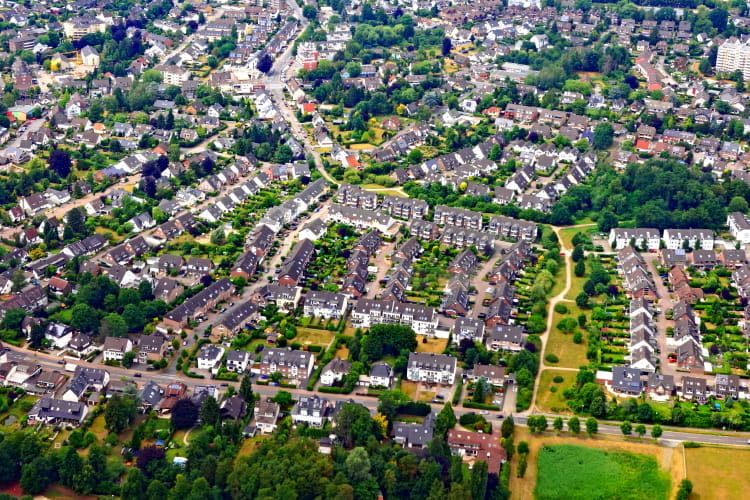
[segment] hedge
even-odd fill
[[[413,402],[408,402],[403,404],[398,407],[398,413],[399,413],[417,416],[426,416],[432,412],[431,406],[425,403]]]
[[[353,391],[346,387],[338,387],[320,386],[317,390],[322,393],[343,394],[348,394]]]
[[[473,409],[487,410],[494,411],[499,411],[500,407],[497,405],[488,404],[469,401],[465,401],[463,404],[463,407]]]

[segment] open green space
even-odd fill
[[[546,369],[541,372],[537,394],[536,407],[540,412],[557,413],[569,413],[570,411],[563,395],[564,391],[574,385],[576,376],[576,372],[550,369]],[[558,382],[554,381],[558,377],[562,377],[562,381]]]
[[[731,448],[699,447],[701,448],[685,448],[685,456],[688,478],[693,484],[694,488],[690,498],[693,500],[719,498],[725,499],[736,498],[750,487],[750,451]]]
[[[538,478],[535,490],[535,498],[540,500],[549,499],[634,499],[667,499],[670,488],[670,480],[667,474],[660,470],[656,460],[652,457],[622,452],[613,452],[572,445],[542,446],[539,452],[538,463]]]
[[[558,323],[564,318],[571,318],[575,319],[583,312],[573,303],[564,302],[569,312],[565,314],[554,313],[552,323],[552,327],[548,337],[545,351],[546,355],[551,353],[557,356],[559,359],[555,366],[571,368],[578,368],[589,363],[586,357],[586,346],[585,335],[583,335],[584,339],[579,345],[573,342],[574,333],[570,333],[566,334],[558,328]]]

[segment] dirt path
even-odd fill
[[[561,248],[561,253],[563,254],[565,266],[565,287],[555,296],[550,299],[549,303],[547,323],[545,332],[540,337],[542,346],[540,352],[539,371],[540,375],[545,368],[553,368],[557,370],[572,371],[578,370],[571,368],[562,368],[555,366],[547,367],[544,360],[546,345],[553,326],[554,308],[559,302],[567,300],[565,298],[571,287],[572,279],[571,272],[572,266],[570,250],[566,248]],[[536,375],[531,408],[524,413],[534,412],[535,408],[535,404],[539,388],[540,376]],[[552,227],[560,240],[559,227]]]

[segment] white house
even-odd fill
[[[695,249],[699,243],[702,250],[713,250],[714,246],[714,235],[713,231],[706,229],[665,229],[663,235],[664,242],[667,249],[682,249],[686,241],[690,248]]]
[[[238,373],[244,373],[247,369],[250,359],[249,353],[247,351],[233,350],[227,354],[226,363],[227,370]]]
[[[347,306],[347,299],[346,295],[322,291],[310,291],[305,295],[304,302],[304,316],[331,319],[338,319],[344,316]]]
[[[742,244],[746,244],[750,243],[750,218],[741,212],[734,212],[728,215],[727,222],[730,232],[734,238]]]
[[[369,385],[372,387],[384,387],[389,388],[393,381],[393,372],[390,366],[385,363],[377,363],[372,366],[369,375]]]
[[[218,372],[218,368],[221,363],[225,350],[224,348],[216,346],[212,344],[205,344],[201,349],[197,361],[198,368],[204,370],[209,370]]]
[[[609,238],[609,242],[613,249],[621,249],[628,245],[633,241],[636,247],[644,247],[648,250],[655,251],[660,248],[661,240],[660,234],[658,230],[653,228],[614,228],[610,230]]]
[[[326,420],[329,413],[333,408],[329,401],[317,396],[302,396],[294,406],[292,410],[292,420],[294,424],[306,424],[313,427],[322,427]]]
[[[438,383],[444,385],[452,385],[455,380],[457,359],[455,357],[441,354],[423,353],[411,353],[408,360],[407,369],[407,379],[411,381],[433,383]]]
[[[103,358],[105,362],[110,361],[120,361],[124,358],[124,354],[133,350],[133,344],[128,338],[106,337],[103,347]]]
[[[320,383],[325,386],[332,386],[337,382],[341,382],[346,374],[347,375],[351,367],[351,362],[338,358],[334,358],[325,366],[321,372]]]
[[[73,335],[73,329],[69,326],[64,324],[52,322],[48,326],[45,332],[45,339],[49,341],[55,349],[63,349],[67,347],[71,340]]]

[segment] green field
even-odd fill
[[[660,470],[656,460],[652,457],[622,452],[611,452],[572,445],[543,446],[539,451],[538,464],[538,478],[535,491],[535,499],[603,499],[638,500],[647,498],[651,500],[667,499],[670,489],[670,480],[667,474]]]
[[[567,403],[563,395],[564,391],[574,385],[576,376],[576,372],[550,369],[546,369],[541,372],[539,383],[539,388],[537,394],[536,406],[539,411],[557,413],[570,413]],[[559,376],[563,378],[562,382],[558,383],[553,381],[555,376]]]

